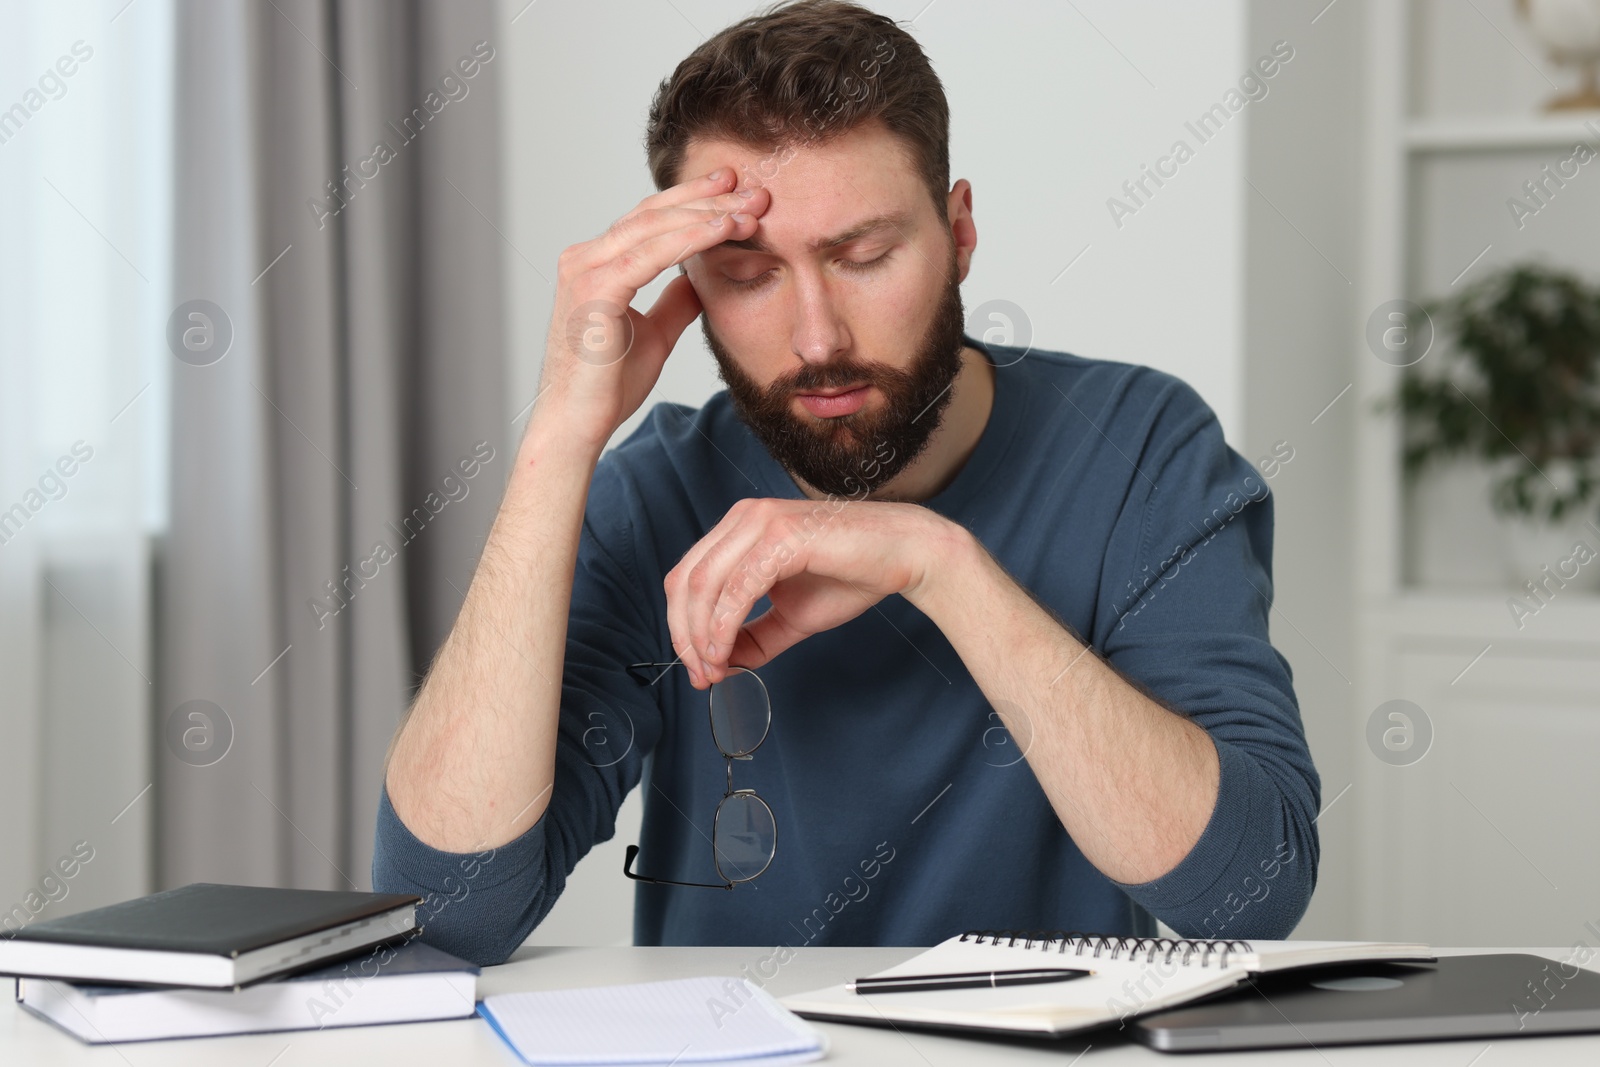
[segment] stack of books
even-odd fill
[[[24,1008],[90,1043],[101,1043],[346,1026],[468,1017],[475,1013],[477,967],[417,940],[416,896],[198,883],[27,927],[0,941],[0,975],[15,976],[15,996]]]

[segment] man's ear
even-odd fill
[[[970,271],[971,259],[977,245],[977,234],[972,211],[971,183],[964,178],[956,182],[947,198],[947,213],[956,255],[959,279],[964,281]]]

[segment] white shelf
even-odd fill
[[[1586,111],[1556,116],[1518,116],[1411,120],[1404,128],[1405,147],[1412,153],[1466,153],[1569,148],[1581,140],[1600,150],[1600,111]]]
[[[1348,736],[1354,739],[1349,806],[1355,813],[1353,880],[1360,886],[1354,936],[1384,940],[1478,937],[1495,915],[1520,930],[1582,924],[1580,901],[1600,899],[1600,853],[1571,862],[1570,827],[1541,813],[1593,810],[1600,799],[1592,755],[1600,741],[1600,595],[1569,585],[1530,615],[1514,614],[1507,602],[1517,590],[1414,587],[1405,583],[1407,527],[1415,501],[1401,470],[1400,419],[1368,421],[1356,440],[1356,634]],[[1495,13],[1438,0],[1364,4],[1367,23],[1362,255],[1358,308],[1379,310],[1399,296],[1443,292],[1491,239],[1486,221],[1518,180],[1565,156],[1577,142],[1600,147],[1600,112],[1495,114],[1488,109],[1544,95],[1515,51],[1483,21],[1496,17],[1509,26],[1511,0],[1498,0]],[[1453,513],[1441,498],[1430,510],[1461,536],[1447,566],[1456,571],[1475,555],[1494,571],[1492,518]],[[1592,245],[1542,222],[1511,244],[1501,215],[1495,251],[1516,259],[1558,248],[1592,269]],[[1429,727],[1430,746],[1410,761],[1393,757],[1384,707],[1392,700],[1412,701]],[[1391,396],[1394,375],[1352,331],[1358,395]],[[1413,110],[1418,100],[1471,99],[1483,110],[1449,117]],[[1562,899],[1540,896],[1552,887],[1528,864],[1560,872]]]

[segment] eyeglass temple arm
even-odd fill
[[[691,883],[653,878],[636,874],[631,869],[640,848],[636,845],[628,845],[626,849],[624,872],[625,876],[633,880],[654,884],[723,889],[730,891],[734,888],[734,884]]]
[[[665,669],[655,673],[651,668],[669,668],[680,665],[680,660],[666,663],[655,662],[637,663],[629,664],[626,669],[628,674],[639,684],[643,686],[653,685],[665,675]]]

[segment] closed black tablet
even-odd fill
[[[1531,954],[1507,953],[1440,957],[1435,963],[1355,964],[1261,976],[1219,997],[1139,1018],[1128,1027],[1136,1039],[1161,1051],[1209,1051],[1477,1038],[1600,1031],[1600,973]]]

